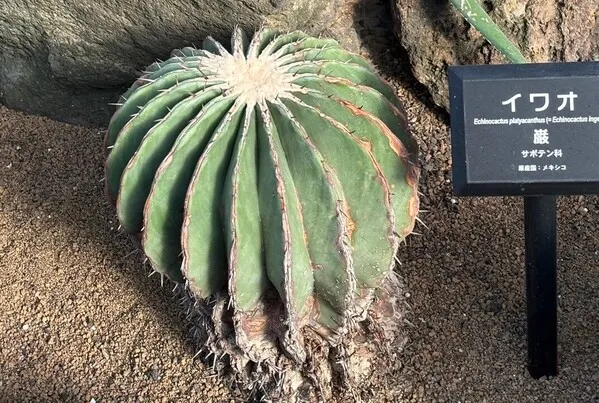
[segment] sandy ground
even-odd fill
[[[117,231],[112,209],[105,203],[101,180],[103,174],[102,137],[100,130],[86,129],[0,108],[0,402],[36,402],[189,401],[218,402],[241,401],[236,392],[225,388],[206,366],[193,360],[197,348],[186,337],[187,322],[167,283],[162,288],[158,277],[150,277],[131,243]],[[452,196],[447,115],[432,106],[425,91],[414,82],[404,53],[390,34],[388,23],[380,14],[380,2],[372,0],[350,10],[365,51],[397,88],[422,149],[422,217],[428,228],[420,226],[399,254],[402,264],[397,269],[408,285],[412,310],[406,324],[410,341],[402,356],[403,370],[390,379],[382,379],[367,400],[381,402],[599,402],[599,234],[599,199],[595,197],[562,197],[559,203],[559,343],[560,375],[554,379],[534,381],[526,373],[526,335],[522,201],[517,198],[456,199]]]

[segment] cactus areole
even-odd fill
[[[209,36],[199,49],[189,47],[173,51],[169,60],[153,63],[122,97],[106,134],[106,190],[125,232],[136,235],[154,271],[184,285],[185,295],[193,302],[208,353],[227,353],[240,374],[249,364],[281,368],[281,359],[300,372],[314,356],[311,346],[321,344],[341,355],[364,320],[384,332],[392,325],[400,327],[397,278],[392,274],[399,243],[412,231],[418,210],[417,181],[417,145],[408,130],[405,115],[393,89],[381,79],[368,61],[341,48],[335,40],[311,37],[299,31],[283,34],[263,28],[249,41],[241,30],[235,29],[229,50]],[[321,363],[314,373],[335,372]]]

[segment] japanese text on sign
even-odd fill
[[[518,110],[518,106],[524,102],[532,105],[535,112],[540,112],[549,111],[552,104],[555,103],[554,111],[561,112],[572,112],[576,111],[576,99],[580,96],[572,90],[565,93],[560,93],[553,96],[549,92],[530,93],[526,94],[518,93],[510,97],[500,101],[500,104],[507,107],[507,111],[515,114]],[[473,119],[474,125],[516,125],[537,124],[568,123],[599,123],[599,116],[588,115],[584,116],[552,116],[511,117],[499,118],[490,118],[478,117]]]
[[[529,93],[529,103],[536,105],[540,104],[542,106],[535,107],[535,111],[539,112],[547,110],[550,104],[550,93]],[[572,91],[567,94],[558,94],[556,98],[561,99],[561,103],[557,109],[559,111],[564,110],[568,104],[570,111],[574,111],[574,99],[579,96]],[[515,113],[517,109],[516,105],[516,101],[522,97],[523,94],[519,93],[502,102],[502,105],[510,105],[511,112]]]
[[[521,157],[525,159],[552,158],[563,158],[563,149],[526,149],[521,151]],[[517,170],[521,172],[556,171],[564,171],[567,169],[566,165],[554,165],[556,164],[543,165],[523,164],[525,165],[518,165]],[[533,129],[532,143],[535,145],[549,145],[549,129]]]

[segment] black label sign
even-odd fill
[[[581,62],[577,63],[561,63],[454,66],[449,67],[450,105],[454,192],[458,195],[531,195],[599,193],[599,62]]]

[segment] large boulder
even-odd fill
[[[227,43],[235,24],[240,26],[251,34],[260,24],[267,23],[282,30],[301,29],[315,34],[328,25],[333,16],[335,0],[138,0],[126,1],[104,0],[1,0],[0,5],[0,101],[9,107],[78,124],[106,126],[113,110],[107,103],[117,101],[120,93],[133,82],[141,70],[157,59],[166,59],[172,49],[193,44],[200,45],[207,35]]]
[[[448,65],[508,63],[480,34],[469,25],[447,0],[392,0],[396,35],[408,52],[415,77],[428,88],[436,104],[448,109],[448,85],[446,71]],[[497,24],[518,47],[529,62],[564,61],[582,61],[599,59],[599,2],[595,0],[569,0],[557,1],[535,0],[486,0],[481,2]]]

